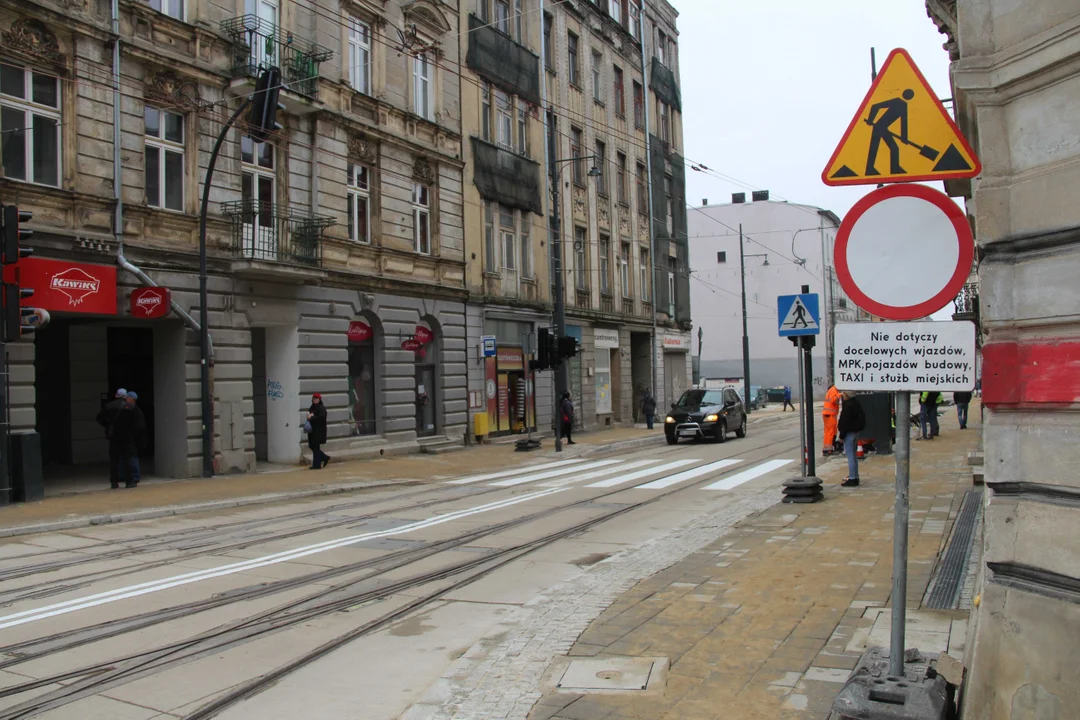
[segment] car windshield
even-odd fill
[[[722,405],[722,390],[709,390],[695,389],[684,392],[677,404],[678,409],[695,409],[704,406]]]

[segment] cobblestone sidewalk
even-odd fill
[[[867,644],[888,644],[888,604],[891,587],[893,456],[871,457],[863,463],[861,488],[839,489],[846,467],[839,459],[825,464],[818,473],[827,484],[826,502],[808,506],[777,505],[745,520],[719,539],[624,593],[592,622],[568,652],[570,656],[668,657],[670,666],[663,693],[580,694],[553,692],[540,698],[529,720],[613,720],[617,718],[688,720],[721,717],[802,720],[827,717],[834,697]],[[913,443],[907,646],[962,654],[966,613],[925,611],[919,607],[972,476],[964,458],[977,445],[980,429],[960,431],[951,415],[942,421],[943,435],[931,442]]]

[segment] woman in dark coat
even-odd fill
[[[311,469],[321,469],[328,464],[331,458],[322,451],[321,446],[327,442],[327,413],[320,394],[315,392],[312,397],[312,403],[308,410],[307,418],[311,429],[308,435],[308,445],[312,452],[312,464]]]
[[[560,408],[562,427],[562,435],[567,441],[568,446],[576,443],[572,440],[572,434],[574,418],[574,406],[569,392],[565,392],[562,397],[560,404]]]

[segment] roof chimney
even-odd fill
[[[702,206],[707,206],[708,204],[708,200],[707,198],[703,198],[702,201]]]
[[[769,201],[769,190],[761,190],[759,191],[752,191],[752,202]]]
[[[732,203],[737,204],[746,203],[746,194],[741,192],[742,193],[732,193]]]

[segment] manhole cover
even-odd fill
[[[558,684],[558,688],[572,690],[616,690],[637,691],[646,689],[653,670],[654,660],[640,658],[590,658],[571,661]]]

